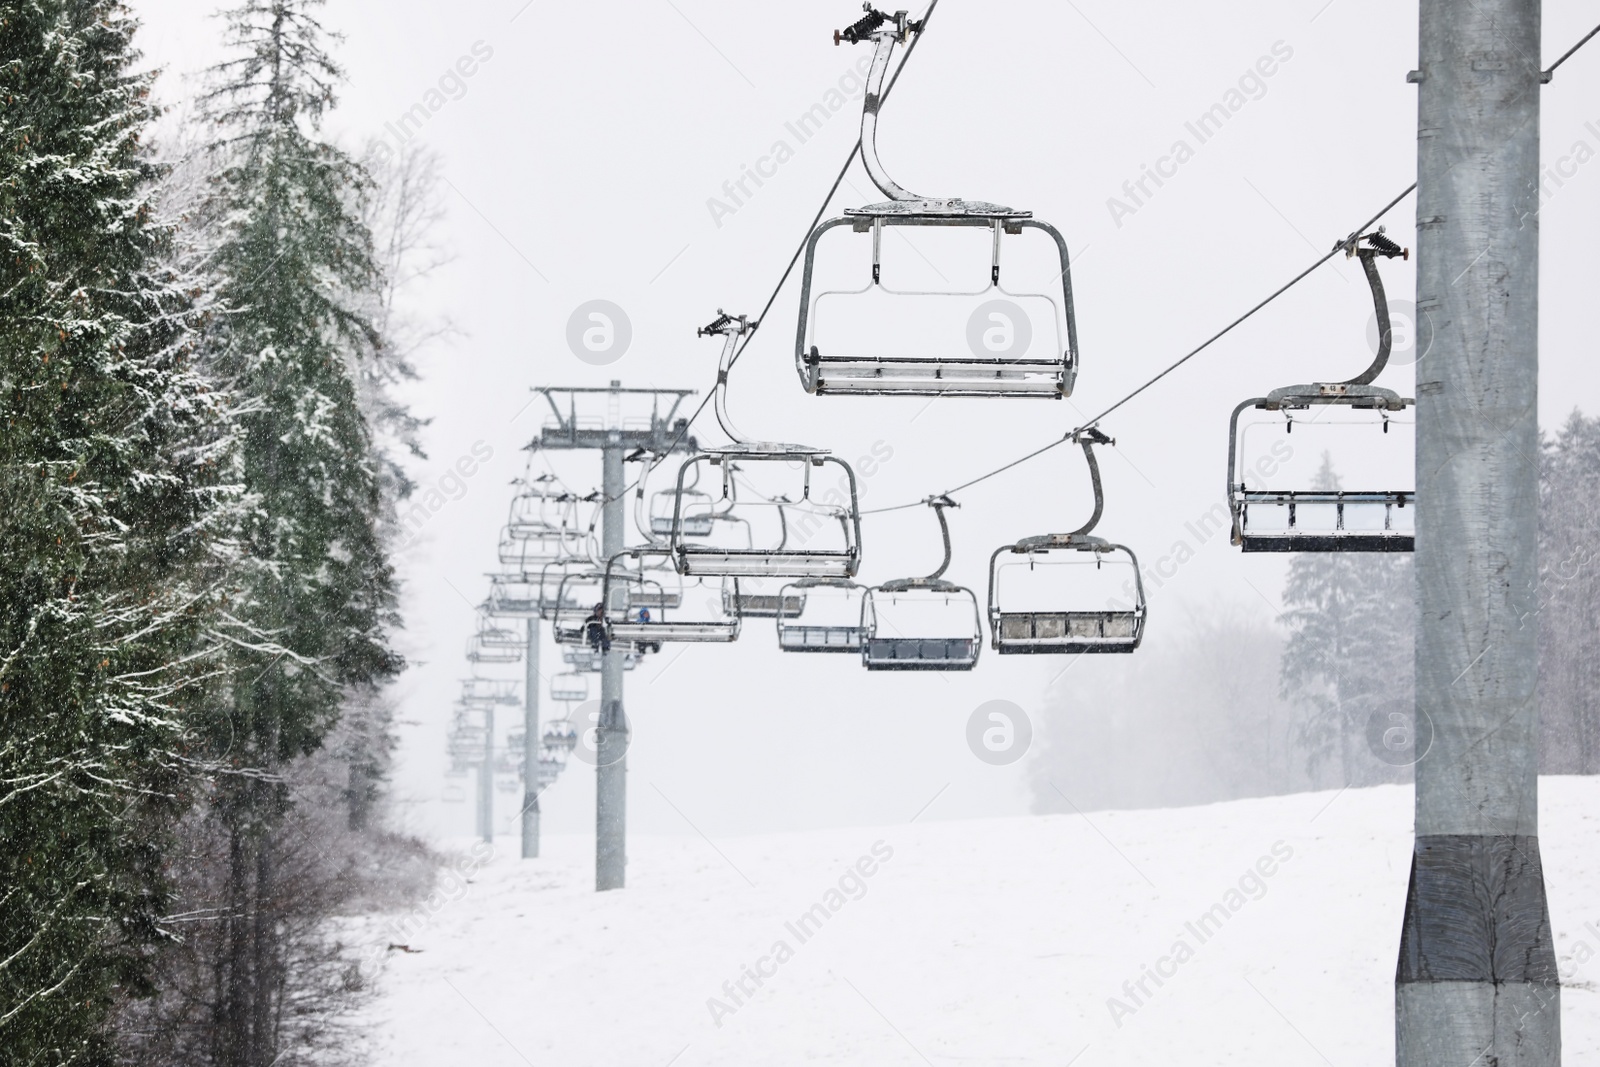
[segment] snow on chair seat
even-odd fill
[[[990,559],[989,614],[992,647],[1001,654],[1131,653],[1141,646],[1147,607],[1138,562],[1131,549],[1090,534],[1103,515],[1104,503],[1100,469],[1093,446],[1115,442],[1093,427],[1071,437],[1083,449],[1095,502],[1089,521],[1073,532],[1031,536],[997,549]]]
[[[1138,641],[1142,627],[1143,615],[1132,611],[1075,611],[1071,612],[1001,612],[995,616],[999,634],[999,647],[1002,652],[1106,652],[1123,651]]]

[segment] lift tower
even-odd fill
[[[697,452],[699,446],[688,434],[688,421],[677,413],[684,399],[695,394],[690,390],[626,389],[613,380],[608,388],[538,388],[550,411],[536,443],[541,450],[592,450],[601,452],[603,465],[602,556],[607,559],[626,549],[626,461],[635,454],[665,455],[674,451]],[[596,891],[622,888],[625,884],[625,843],[626,755],[630,735],[623,704],[624,648],[614,647],[604,655],[601,677],[601,706],[596,735],[597,810]],[[538,805],[536,796],[527,803]]]
[[[1396,978],[1396,1054],[1398,1067],[1552,1067],[1560,1062],[1559,987],[1537,837],[1537,567],[1537,325],[1541,51],[1540,0],[1420,0],[1419,68],[1408,78],[1419,87],[1417,247],[1417,505],[1415,563],[1417,574],[1416,721],[1420,743],[1432,729],[1432,744],[1416,765],[1415,843]]]

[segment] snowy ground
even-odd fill
[[[432,904],[375,934],[419,951],[389,953],[374,1012],[384,1067],[785,1065],[805,1061],[851,1064],[1259,1064],[1341,1067],[1392,1062],[1392,984],[1410,844],[1411,789],[1383,787],[1165,810],[914,824],[728,839],[650,838],[632,840],[627,890],[594,894],[590,840],[553,838],[540,861],[520,862],[510,837],[480,866],[465,856]],[[1566,1064],[1600,1064],[1600,780],[1543,779],[1542,840],[1562,974]]]

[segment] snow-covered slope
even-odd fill
[[[372,936],[413,949],[389,951],[373,1011],[385,1067],[786,1065],[811,1061],[848,1064],[1258,1064],[1351,1067],[1392,1062],[1392,982],[1410,846],[1411,789],[1389,787],[1243,801],[1186,809],[913,824],[707,841],[698,837],[633,839],[626,891],[594,894],[590,840],[553,838],[540,861],[519,861],[511,837],[482,862],[466,853],[431,902],[410,916],[386,917]],[[1600,1064],[1600,780],[1547,778],[1542,781],[1542,839],[1562,973],[1566,1064]]]

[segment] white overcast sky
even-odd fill
[[[523,408],[535,383],[708,388],[717,348],[693,334],[719,308],[756,314],[855,138],[858,114],[842,110],[734,214],[716,220],[706,203],[764,154],[867,50],[832,46],[830,31],[859,17],[851,2],[754,4],[723,0],[633,0],[612,4],[331,0],[326,21],[347,35],[339,54],[350,76],[329,129],[354,146],[421,103],[463,56],[488,54],[418,135],[441,155],[450,185],[444,239],[457,258],[419,298],[463,327],[463,337],[430,353],[410,402],[429,425],[425,486],[481,441],[494,457],[428,525],[424,545],[403,559],[407,623],[398,788],[416,826],[446,834],[470,829],[469,804],[442,804],[444,731],[504,510],[536,422]],[[794,379],[790,349],[798,288],[791,283],[733,378],[738,420],[765,437],[824,443],[852,461],[881,441],[894,455],[863,487],[868,507],[925,497],[1057,437],[1275,289],[1414,179],[1416,7],[1373,0],[1233,0],[1213,4],[945,0],[883,115],[879,144],[891,173],[914,190],[1024,206],[1059,227],[1070,242],[1083,372],[1070,402],[924,401],[807,397]],[[758,623],[739,644],[659,657],[629,677],[631,831],[716,834],[906,820],[938,793],[926,819],[1026,811],[1025,765],[992,769],[966,752],[963,725],[977,704],[1000,697],[1037,710],[1066,659],[987,656],[972,675],[867,675],[848,657],[783,657]],[[1340,259],[1103,425],[1119,442],[1106,461],[1107,533],[1155,563],[1185,540],[1198,554],[1151,596],[1150,644],[1179,639],[1189,618],[1230,608],[1271,619],[1284,562],[1239,556],[1220,536],[1200,545],[1184,528],[1223,497],[1227,415],[1237,401],[1295,381],[1348,376],[1365,364],[1369,298],[1358,268]],[[1600,163],[1571,164],[1542,215],[1541,419],[1548,427],[1576,406],[1600,411],[1592,328],[1594,238],[1600,221]],[[953,576],[981,590],[992,547],[1023,535],[1076,526],[1088,505],[1081,459],[1065,449],[960,495]],[[185,75],[216,58],[215,0],[133,0],[148,61],[167,70],[158,92],[172,104],[193,90]],[[1107,202],[1169,148],[1275,46],[1284,58],[1243,107],[1135,214],[1114,220]],[[1600,44],[1565,65],[1544,93],[1544,158],[1555,165],[1580,141],[1600,149]],[[925,511],[868,519],[866,578],[925,572],[937,562],[936,532]],[[630,353],[609,369],[579,363],[563,340],[569,313],[594,297],[621,304],[635,328]],[[579,834],[593,829],[592,773],[575,768],[545,798],[546,827]],[[1594,24],[1593,6],[1558,0],[1544,6],[1547,63]],[[857,165],[833,209],[879,198]],[[1412,264],[1384,265],[1392,298],[1413,298]],[[1392,236],[1413,245],[1414,200],[1386,218]],[[597,461],[560,463],[569,482],[598,482]],[[1406,367],[1379,382],[1410,393]]]

